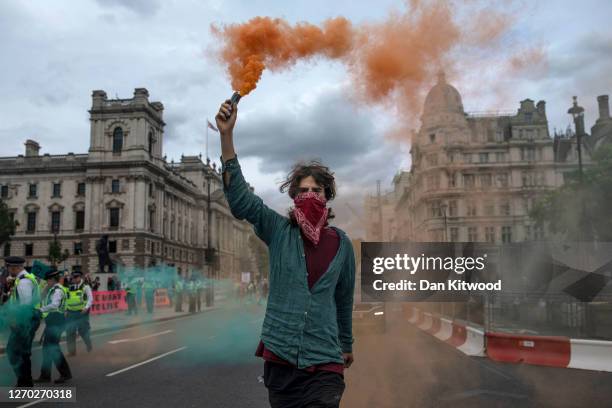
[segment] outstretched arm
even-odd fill
[[[235,103],[231,108],[228,99],[221,106],[215,118],[221,137],[223,189],[232,214],[238,219],[245,219],[255,226],[255,232],[265,243],[269,245],[275,232],[280,226],[285,218],[264,204],[261,198],[254,193],[244,179],[233,145],[233,130],[237,116],[237,107]]]
[[[237,104],[230,105],[230,100],[226,100],[221,106],[215,118],[218,129],[220,133],[222,157],[223,162],[226,162],[236,156],[233,141],[233,129],[235,125],[237,117]],[[226,187],[229,183],[229,173],[224,173],[223,177],[224,184]]]

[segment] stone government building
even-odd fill
[[[241,272],[256,271],[255,259],[248,244],[253,231],[247,221],[238,221],[232,216],[222,191],[220,169],[197,156],[182,156],[180,163],[167,163],[163,154],[164,123],[162,102],[149,102],[149,92],[143,88],[136,88],[132,99],[108,99],[105,91],[93,90],[90,114],[90,148],[87,154],[41,155],[39,144],[32,140],[25,141],[25,155],[0,158],[0,195],[7,204],[13,217],[19,222],[15,236],[1,250],[1,254],[25,256],[29,265],[36,259],[47,261],[50,243],[55,237],[70,254],[65,266],[92,274],[99,268],[95,242],[104,234],[108,234],[111,259],[127,267],[165,263],[176,266],[181,275],[188,275],[192,269],[206,270],[204,254],[208,236],[208,194],[210,190],[211,248],[217,248],[216,277],[237,279]]]
[[[449,84],[441,72],[437,83],[430,91],[425,99],[420,128],[412,137],[410,171],[399,171],[393,179],[393,190],[386,192],[365,197],[366,239],[370,241],[441,241],[506,243],[542,239],[547,233],[534,225],[528,214],[539,195],[564,184],[564,174],[578,167],[577,143],[575,134],[568,132],[550,137],[544,101],[522,100],[517,112],[465,113],[460,93]],[[589,135],[582,137],[582,158],[585,166],[591,162],[591,155],[602,144],[612,142],[612,128],[607,95],[598,96],[599,116]],[[574,108],[581,109],[574,100]]]

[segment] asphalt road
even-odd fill
[[[75,377],[71,384],[77,391],[77,403],[39,403],[27,406],[57,407],[181,407],[267,407],[267,391],[258,378],[262,373],[262,362],[253,355],[258,340],[264,310],[256,305],[251,307],[218,309],[201,314],[100,335],[94,338],[94,352],[87,354],[80,342],[77,356],[68,359]],[[383,335],[358,335],[355,346],[355,363],[346,373],[347,388],[342,403],[342,408],[429,407],[601,407],[612,406],[612,374],[575,370],[495,363],[483,358],[469,357],[400,320],[389,322],[388,332]],[[6,357],[0,356],[0,385],[9,386],[14,382]],[[33,371],[36,376],[40,365],[40,349],[34,349]],[[15,408],[21,404],[4,404]]]

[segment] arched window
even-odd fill
[[[148,151],[151,156],[153,153],[153,149],[155,140],[152,132],[149,132],[148,139]]]
[[[122,149],[123,145],[123,130],[119,127],[118,127],[114,129],[113,136],[113,153],[120,153]]]

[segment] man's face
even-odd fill
[[[7,268],[9,273],[12,277],[16,277],[23,269],[23,266],[21,265],[8,265]]]
[[[309,176],[304,178],[300,181],[298,189],[298,193],[306,192],[311,191],[316,193],[324,199],[325,195],[324,188],[317,184],[316,180],[311,176]]]
[[[75,284],[80,284],[81,282],[81,276],[74,276],[73,275],[72,280]]]

